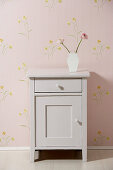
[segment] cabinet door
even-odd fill
[[[51,146],[81,146],[81,141],[82,129],[81,124],[77,121],[78,119],[81,123],[81,96],[44,96],[42,97],[36,97],[36,146],[38,147],[49,146],[53,147]]]

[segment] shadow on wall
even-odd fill
[[[113,122],[112,124],[113,116],[113,97],[112,93],[113,89],[113,82],[111,82],[105,79],[99,75],[93,72],[91,72],[91,75],[89,79],[88,80],[88,127],[91,127],[89,128],[88,129],[88,145],[90,146],[97,145],[101,146],[110,145],[110,144],[113,139],[111,139],[113,130]]]

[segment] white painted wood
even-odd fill
[[[62,79],[64,80],[56,79],[50,79],[48,80],[44,79],[42,80],[35,80],[35,92],[82,92],[81,81],[81,79]]]
[[[56,97],[52,96],[53,97],[37,97],[36,100],[36,146],[81,146],[81,132],[82,128],[78,123],[74,121],[75,119],[76,118],[80,120],[81,122],[81,96],[60,96]],[[49,133],[49,137],[48,135],[47,133]],[[54,114],[54,116],[51,115]],[[67,128],[66,126],[67,123]]]
[[[113,146],[88,146],[88,150],[113,150]]]
[[[42,97],[46,96],[44,97],[49,96],[82,96],[82,93],[35,93],[35,95],[34,93],[35,97],[39,97],[44,96]]]
[[[0,151],[26,151],[30,150],[30,147],[0,147]]]
[[[35,158],[35,105],[34,90],[34,79],[30,79],[30,119],[31,117],[30,123],[31,121],[30,126],[31,124],[30,129],[30,158],[31,162],[34,162]]]
[[[43,71],[36,70],[33,72],[30,71],[27,75],[30,79],[30,95],[31,101],[30,99],[31,113],[31,147],[30,145],[31,150],[30,154],[32,163],[36,158],[39,158],[39,151],[48,149],[52,150],[55,149],[59,150],[60,149],[82,149],[82,153],[83,161],[87,161],[87,79],[90,75],[88,71],[82,72],[70,73],[64,70],[58,70],[54,72],[53,70],[49,70]],[[38,153],[35,152],[38,151]]]
[[[47,146],[43,147],[45,146],[41,147],[35,147],[35,150],[82,150],[82,146],[63,146],[65,147],[61,146],[58,147],[56,146],[51,147],[53,146],[50,147],[49,145],[49,147]]]
[[[83,90],[82,94],[83,92],[82,97],[82,155],[83,161],[87,161],[87,79],[83,78],[82,81],[82,92]]]
[[[41,147],[39,148],[35,147],[35,150],[49,150],[47,149],[52,150],[61,150],[59,149],[64,150],[75,150],[79,149],[78,150],[83,148],[81,147],[77,148],[79,147],[75,147],[71,146],[73,147],[58,147],[60,148],[56,147],[47,147],[43,148],[45,147]],[[28,147],[0,147],[0,151],[29,151],[30,150],[30,146]],[[88,146],[87,149],[90,150],[113,150],[113,146]]]
[[[49,150],[47,149],[52,150],[80,150],[83,148],[81,147],[77,148],[79,147],[75,147],[71,146],[73,147],[58,147],[60,148],[56,147],[47,147],[43,148],[45,147],[41,147],[39,148],[35,147],[35,150]],[[30,146],[28,147],[0,147],[0,151],[29,151],[30,150]],[[113,150],[113,146],[88,146],[87,149],[90,150]]]
[[[78,71],[74,73],[70,73],[67,69],[29,69],[27,73],[27,77],[32,78],[40,78],[38,79],[43,78],[64,78],[62,79],[67,78],[83,78],[83,77],[85,78],[90,77],[90,73],[87,71]]]

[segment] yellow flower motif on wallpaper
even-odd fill
[[[21,21],[22,20],[18,19],[18,23],[21,23]]]
[[[110,138],[108,137],[106,137],[106,140],[110,140]]]
[[[101,86],[97,86],[97,89],[101,89]]]
[[[106,50],[110,50],[110,46],[105,46],[102,42],[101,40],[97,40],[97,44],[92,48],[93,52],[93,54],[98,56],[101,55],[102,57],[103,52]]]
[[[66,24],[70,26],[72,24],[70,22],[66,22],[68,23]]]
[[[108,92],[107,90],[106,95],[109,95],[109,91]]]
[[[100,45],[101,41],[102,40],[97,40],[97,44],[98,42]]]
[[[3,130],[2,135],[6,135],[6,132],[4,131]]]
[[[9,45],[9,48],[12,49],[13,48],[12,45]]]
[[[4,40],[0,38],[0,42],[2,43],[3,41]]]
[[[13,137],[10,139],[13,141],[15,141],[15,138]]]
[[[7,50],[9,49],[9,50],[13,48],[13,46],[7,43],[4,39],[0,38],[0,48],[3,55],[6,54]]]
[[[112,1],[110,0],[94,0],[94,1],[95,6],[99,9],[102,8],[108,1],[108,3]]]
[[[11,142],[14,142],[15,140],[15,138],[8,135],[7,135],[6,131],[3,131],[0,135],[0,146],[9,146],[7,145]]]
[[[69,21],[67,21],[67,24],[71,30],[72,34],[67,35],[71,37],[72,37],[72,39],[73,37],[77,44],[78,42],[79,41],[81,37],[80,36],[82,31],[79,29],[79,27],[77,19],[74,17]]]
[[[45,3],[45,7],[51,8],[50,9],[54,7],[55,5],[63,3],[62,2],[62,0],[45,0],[44,3]]]
[[[24,72],[24,76],[23,79],[22,79],[18,81],[28,82],[28,79],[26,75],[28,70],[27,65],[24,63],[22,63],[21,66],[18,66],[18,70],[22,72],[23,74]]]
[[[43,48],[46,50],[48,50],[48,47]]]
[[[48,42],[51,44],[54,42],[51,40]]]
[[[102,132],[100,130],[96,133],[99,135],[101,135]]]
[[[0,102],[5,100],[7,96],[12,96],[14,94],[12,92],[5,89],[3,85],[1,85],[0,88]]]
[[[106,50],[107,48],[109,51],[110,47],[111,46],[106,46]]]
[[[19,117],[23,117],[21,119],[25,120],[23,121],[25,122],[19,125],[19,126],[28,128],[29,130],[29,116],[28,111],[29,110],[25,109],[23,111],[18,113]]]
[[[4,86],[0,86],[0,89],[4,89]]]
[[[110,94],[109,91],[104,90],[99,84],[97,87],[97,91],[93,93],[93,100],[97,102],[98,104],[103,102],[102,101],[102,100],[105,96]],[[98,130],[98,132],[99,132],[99,131]]]
[[[60,50],[63,48],[59,47],[56,49]]]
[[[103,135],[102,131],[98,130],[97,132],[97,136],[93,139],[94,145],[99,145],[100,146],[105,143],[105,142],[110,140],[110,137],[107,136],[107,137]]]
[[[20,19],[18,19],[18,23],[23,27],[23,31],[17,34],[24,36],[29,39],[30,33],[32,30],[29,24],[28,20],[26,16],[24,16]]]
[[[72,18],[73,21],[76,22],[76,18]]]
[[[62,49],[61,46],[58,45],[57,42],[53,41],[54,40],[49,40],[48,45],[49,46],[44,47],[44,54],[48,56],[48,58],[54,55],[54,54],[57,50],[60,51]]]
[[[62,0],[58,0],[59,3],[62,3]]]
[[[27,20],[27,17],[25,16],[23,16],[23,20]]]

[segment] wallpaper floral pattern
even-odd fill
[[[95,5],[98,9],[103,8],[104,5],[108,2],[108,3],[112,1],[113,0],[94,0]]]
[[[24,63],[22,63],[21,66],[18,66],[18,70],[24,73],[24,77],[20,80],[18,81],[28,82],[28,79],[26,75],[28,70],[27,65]]]
[[[0,102],[6,100],[4,99],[8,96],[12,96],[14,94],[12,92],[5,89],[3,85],[1,85],[0,88]]]
[[[72,20],[67,22],[67,25],[72,28],[72,33],[67,36],[69,36],[75,39],[76,42],[78,43],[80,36],[82,32],[79,28],[78,22],[76,18],[74,17],[73,16]]]
[[[45,47],[44,48],[44,54],[48,56],[48,60],[51,56],[52,58],[54,54],[57,50],[60,51],[62,49],[61,46],[58,45],[57,42],[52,41],[54,40],[49,40],[49,42],[47,46]]]
[[[113,9],[113,0],[87,0],[85,1],[81,0],[77,1],[73,0],[68,1],[66,0],[33,0],[31,1],[27,0],[17,1],[11,0],[7,0],[0,4],[0,48],[0,92],[0,146],[29,146],[29,102],[28,88],[29,84],[26,75],[27,72],[30,67],[41,68],[67,68],[66,60],[67,58],[67,54],[61,46],[56,43],[59,38],[64,38],[68,45],[73,45],[73,50],[74,50],[82,32],[86,32],[89,37],[88,41],[84,44],[84,48],[81,47],[78,53],[80,59],[79,70],[89,70],[91,73],[91,77],[88,81],[88,145],[113,145],[113,122],[112,124],[113,116],[113,103],[112,105],[113,97],[113,59],[112,55],[113,51],[112,47],[113,43],[112,37],[113,33],[112,28],[113,23],[112,19],[113,15],[112,11]]]
[[[103,103],[102,102],[103,97],[108,96],[109,95],[109,91],[107,91],[103,89],[102,88],[99,84],[97,87],[97,91],[94,93],[93,94],[93,100],[99,104]]]
[[[4,39],[0,38],[0,47],[2,54],[4,54],[5,56],[5,54],[8,50],[9,48],[9,50],[13,48],[12,45],[8,44]]]
[[[97,55],[97,56],[101,55],[102,57],[102,55],[105,49],[106,50],[110,50],[110,46],[108,45],[104,45],[101,40],[97,40],[97,44],[92,48],[93,50],[93,54]]]
[[[61,4],[62,2],[62,0],[45,0],[44,4],[45,2],[45,7],[48,7],[49,9],[54,8],[54,7],[57,3]]]
[[[19,125],[19,126],[24,127],[29,129],[29,116],[28,111],[29,110],[25,109],[23,111],[18,113],[19,117],[24,117],[25,118],[25,122],[24,123]]]
[[[23,26],[23,31],[18,33],[20,35],[24,36],[28,39],[29,39],[30,33],[32,30],[29,24],[28,19],[26,16],[24,16],[20,19],[18,19],[18,23]]]
[[[111,139],[107,136],[104,136],[100,130],[98,132],[97,130],[97,135],[94,139],[94,145],[96,145],[100,146],[104,144],[105,142],[110,140]]]
[[[4,130],[0,136],[0,145],[1,147],[6,146],[11,142],[14,142],[15,140],[15,138],[10,136],[9,136]]]

